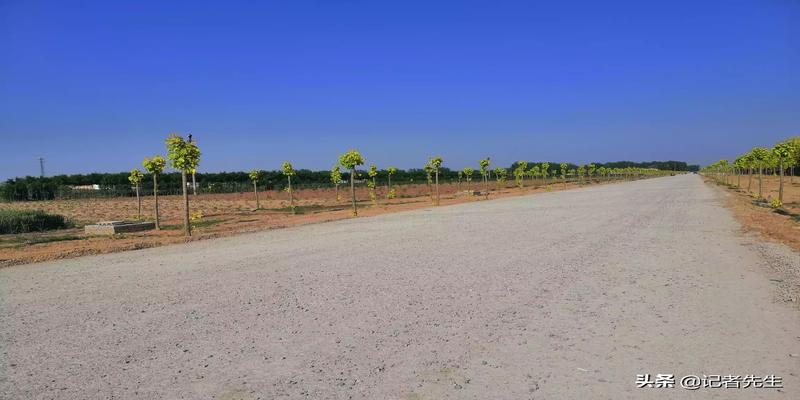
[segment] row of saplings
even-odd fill
[[[192,231],[187,186],[187,176],[196,172],[200,159],[200,150],[191,137],[187,140],[176,134],[170,134],[166,140],[167,160],[159,155],[144,159],[142,166],[152,176],[153,182],[155,228],[161,230],[159,213],[158,192],[158,176],[164,172],[168,162],[172,168],[181,172],[183,201],[183,222],[185,235],[190,236]],[[352,213],[355,217],[358,212],[354,177],[358,177],[357,167],[365,164],[364,158],[357,150],[351,150],[339,156],[339,164],[332,168],[330,173],[331,181],[336,189],[337,202],[340,200],[339,187],[343,182],[341,167],[350,172],[349,178],[352,201]],[[629,168],[596,168],[592,163],[569,171],[567,163],[561,163],[559,172],[566,188],[567,175],[591,178],[597,175],[607,177],[616,176],[655,175],[665,173],[655,169]],[[522,188],[524,176],[539,177],[546,183],[550,164],[546,162],[527,170],[528,162],[520,161],[513,172],[518,186]],[[429,192],[434,205],[440,205],[439,180],[439,172],[442,165],[442,158],[437,156],[430,159],[424,168],[427,174],[429,187],[433,185],[436,190]],[[289,161],[283,163],[282,170],[288,181],[286,189],[289,197],[291,213],[296,213],[291,178],[297,174]],[[139,169],[132,169],[129,178],[135,189],[138,206],[138,216],[141,220],[142,207],[140,188],[144,175]],[[367,172],[368,176],[367,185],[372,203],[377,205],[376,180],[379,171],[375,165],[371,165]],[[490,174],[490,158],[479,160],[479,169],[485,189],[484,194],[488,196],[488,185]],[[262,177],[262,171],[254,170],[248,174],[253,183],[256,204],[256,208],[260,209],[258,194],[258,182]],[[388,199],[397,197],[391,182],[391,176],[397,172],[397,168],[390,166],[387,170],[388,176]],[[459,184],[464,178],[469,186],[475,171],[468,167],[458,172]],[[503,168],[494,168],[493,172],[498,185],[507,179],[507,170]]]
[[[766,201],[763,194],[763,176],[766,171],[779,175],[779,186],[778,197],[772,200],[770,204],[773,208],[779,209],[783,207],[784,193],[784,174],[788,171],[793,184],[795,167],[800,167],[800,136],[795,136],[775,144],[772,148],[756,147],[736,158],[733,163],[729,163],[725,158],[703,168],[703,172],[716,178],[718,182],[728,185],[732,185],[732,177],[736,176],[736,187],[741,187],[741,175],[748,175],[747,193],[751,193],[752,179],[753,175],[757,173],[757,181],[758,185],[757,200]]]

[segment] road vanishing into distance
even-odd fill
[[[165,247],[0,269],[0,399],[569,399],[684,398],[800,399],[800,320],[797,305],[778,299],[770,270],[800,266],[800,256],[779,245],[765,243],[742,233],[729,211],[722,207],[720,191],[706,186],[698,175],[682,175],[338,221]],[[704,375],[781,376],[783,388],[703,388],[689,390],[679,387],[682,376]],[[674,374],[675,388],[636,388],[638,374]]]

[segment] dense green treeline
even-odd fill
[[[10,179],[0,185],[0,200],[7,201],[48,200],[62,198],[101,197],[121,197],[134,195],[128,178],[129,172],[100,173],[65,175],[59,175],[47,177],[29,177]],[[197,193],[220,193],[243,192],[251,190],[252,182],[248,172],[231,172],[196,173]],[[653,168],[662,170],[695,171],[697,166],[678,161],[663,161],[641,162],[620,161],[607,163],[595,163],[596,167],[617,168]],[[330,187],[330,171],[314,171],[300,168],[293,179],[297,188]],[[258,183],[259,187],[268,190],[282,190],[287,181],[282,171],[262,171]],[[391,181],[396,184],[425,183],[427,179],[425,169],[396,170]],[[178,194],[181,190],[181,175],[177,172],[159,174],[159,194]],[[440,179],[444,182],[452,182],[458,180],[458,171],[443,167],[440,170]],[[152,180],[145,178],[142,182],[142,194],[152,194]],[[549,171],[551,176],[556,174],[560,164],[551,161]],[[387,178],[386,170],[380,170],[376,180],[382,184]],[[359,170],[357,179],[364,179],[368,176],[366,170]],[[344,181],[349,181],[349,173],[343,170],[342,177]],[[80,187],[90,185],[97,185],[99,189],[95,190]],[[578,165],[568,163],[568,169],[576,169]],[[514,162],[508,170],[513,171],[518,164]],[[541,163],[529,162],[530,167]]]

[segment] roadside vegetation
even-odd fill
[[[67,220],[64,216],[55,214],[49,214],[40,210],[0,210],[0,234],[15,234],[33,232],[39,232],[67,228],[69,225]]]
[[[723,159],[702,168],[701,172],[707,179],[735,194],[728,203],[745,229],[755,230],[800,250],[800,235],[796,234],[800,226],[800,179],[796,176],[800,167],[800,136],[795,136],[768,147],[757,146],[731,160]]]

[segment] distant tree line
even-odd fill
[[[135,191],[129,180],[129,172],[99,173],[16,178],[10,179],[0,185],[0,201],[29,201],[89,197],[118,197],[135,196]],[[230,193],[250,191],[252,187],[251,172],[228,172],[196,173],[199,193]],[[686,171],[697,171],[700,167],[679,161],[661,161],[641,162],[620,161],[607,163],[595,163],[596,167],[617,168],[653,168],[663,170]],[[330,187],[330,171],[313,171],[305,169],[298,169],[293,176],[294,189]],[[258,175],[258,186],[267,190],[283,190],[287,182],[282,170],[269,171],[261,170]],[[426,183],[427,179],[427,172],[423,168],[417,169],[398,170],[392,174],[392,184]],[[165,195],[181,193],[181,174],[177,172],[159,174],[158,193]],[[439,171],[439,177],[442,182],[455,182],[458,178],[458,171],[443,167]],[[145,178],[140,186],[142,195],[152,194],[152,182]],[[378,182],[382,184],[389,177],[385,170],[380,170],[377,176]],[[356,180],[367,179],[368,174],[366,170],[358,170]],[[549,169],[552,175],[559,169],[559,163],[551,162]],[[350,178],[350,172],[342,171],[342,178],[346,183]],[[568,163],[568,169],[578,168],[575,164]],[[507,170],[512,171],[518,166],[516,162]],[[85,188],[90,185],[98,185],[99,189]],[[528,162],[532,166],[540,163]]]

